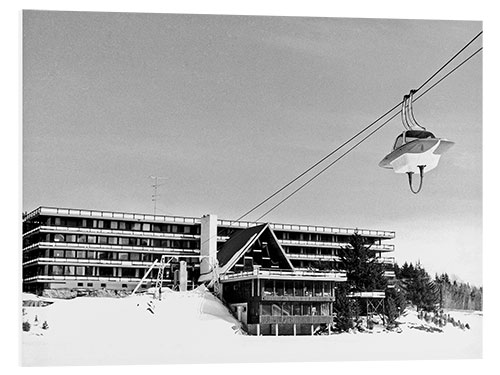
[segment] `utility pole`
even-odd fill
[[[154,215],[156,215],[156,205],[158,194],[158,187],[162,185],[158,183],[158,180],[164,179],[165,180],[168,178],[164,177],[154,176],[150,176],[148,177],[154,179],[154,182],[152,186],[153,188],[152,200],[154,203]]]

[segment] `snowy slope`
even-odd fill
[[[430,333],[410,327],[426,325],[424,321],[418,319],[415,311],[411,310],[401,319],[400,332],[388,332],[379,328],[373,333],[347,333],[329,336],[266,336],[256,337],[241,334],[240,325],[220,302],[202,287],[195,291],[163,293],[162,301],[155,301],[154,314],[148,311],[149,296],[137,296],[125,298],[76,298],[72,300],[52,300],[54,304],[44,307],[25,307],[26,315],[22,318],[33,323],[36,314],[39,325],[32,324],[31,332],[23,332],[22,363],[27,366],[60,365],[90,365],[245,362],[363,360],[481,358],[482,315],[477,313],[450,312],[457,319],[470,324],[471,330],[461,330],[450,325],[445,326],[442,333]],[[35,296],[23,295],[23,300],[40,300]],[[40,327],[46,320],[50,329],[44,330]]]

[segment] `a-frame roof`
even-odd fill
[[[279,243],[274,233],[268,223],[249,228],[238,232],[230,237],[218,252],[217,256],[219,264],[221,268],[221,273],[227,272],[266,231],[269,231],[270,235],[270,239],[273,243],[274,247],[279,249],[280,255],[285,261],[289,268],[293,270],[293,266],[287,256],[285,252]]]

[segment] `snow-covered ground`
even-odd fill
[[[31,322],[31,329],[22,335],[22,364],[26,366],[151,364],[186,363],[289,362],[356,360],[460,359],[482,358],[482,314],[478,312],[449,311],[454,318],[470,325],[471,330],[462,330],[449,324],[442,328],[443,332],[430,333],[414,328],[420,326],[437,327],[417,318],[417,313],[413,309],[399,319],[401,323],[399,332],[388,332],[376,327],[373,333],[347,333],[328,336],[247,336],[241,333],[239,324],[219,301],[202,287],[193,292],[165,292],[161,301],[155,300],[154,313],[147,311],[151,297],[146,295],[123,298],[98,298],[82,297],[69,300],[50,300],[55,302],[45,307],[25,307],[23,320]],[[24,294],[22,300],[39,300],[36,296]],[[45,320],[48,324],[48,330],[41,329]],[[36,315],[38,324],[33,323]]]

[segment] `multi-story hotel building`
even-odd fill
[[[326,226],[261,223],[217,219],[216,215],[207,215],[200,218],[47,207],[40,207],[23,216],[23,290],[38,293],[48,289],[67,289],[82,293],[98,289],[124,290],[129,291],[135,288],[154,262],[164,255],[171,259],[163,274],[164,285],[173,288],[179,285],[179,270],[181,263],[185,265],[188,289],[213,279],[213,272],[217,272],[224,300],[231,305],[251,334],[310,334],[314,327],[331,322],[336,283],[346,281],[346,275],[340,267],[339,251],[348,247],[349,237],[356,233],[362,236],[382,263],[386,265],[386,277],[394,277],[392,269],[394,258],[385,256],[395,250],[393,245],[382,242],[395,238],[393,231],[343,228]],[[146,288],[154,285],[159,270],[153,269],[141,287]]]

